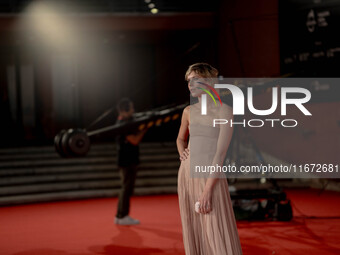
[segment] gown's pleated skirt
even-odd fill
[[[186,255],[238,255],[242,253],[239,237],[232,205],[228,188],[227,180],[225,178],[219,179],[214,187],[212,198],[212,211],[207,214],[200,214],[195,212],[194,206],[200,195],[203,191],[207,178],[193,178],[190,174],[190,157],[197,157],[195,161],[201,164],[209,162],[211,165],[211,160],[215,152],[214,150],[218,136],[218,132],[210,127],[199,126],[201,127],[190,128],[190,154],[189,158],[181,162],[178,177],[178,189],[179,203],[182,225],[183,239]]]

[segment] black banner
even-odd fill
[[[340,1],[334,0],[279,0],[279,25],[280,47],[281,74],[284,75],[290,74],[296,77],[340,77],[340,35]]]

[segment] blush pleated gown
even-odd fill
[[[189,158],[181,162],[178,175],[178,191],[180,212],[182,224],[183,239],[186,255],[240,255],[242,252],[235,218],[228,188],[228,184],[226,178],[219,179],[214,187],[212,198],[212,211],[207,214],[200,214],[195,212],[195,204],[198,200],[204,189],[207,178],[190,176],[190,161],[192,168],[195,163],[201,166],[211,164],[216,151],[217,140],[219,135],[219,130],[213,127],[198,125],[190,125],[190,140],[189,145],[190,153]]]

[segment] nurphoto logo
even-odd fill
[[[197,88],[203,90],[206,94],[202,94],[201,99],[201,115],[207,115],[207,95],[211,97],[215,104],[215,106],[218,106],[213,94],[215,95],[222,106],[222,101],[216,89],[226,89],[230,91],[233,101],[233,115],[245,115],[245,97],[243,91],[238,86],[230,84],[214,84],[214,87],[202,82],[196,82],[210,89],[213,93],[209,92],[206,88],[199,87]],[[281,87],[280,92],[280,112],[281,116],[287,116],[287,105],[294,105],[306,116],[310,116],[312,115],[303,104],[307,103],[311,98],[311,93],[308,89],[300,87]],[[244,118],[242,122],[234,122],[233,120],[221,119],[213,119],[213,128],[217,125],[224,125],[229,123],[231,126],[236,125],[240,125],[252,127],[262,127],[266,122],[271,123],[271,127],[275,127],[275,122],[280,122],[282,127],[294,127],[298,125],[297,120],[293,119],[251,119],[246,121]],[[268,109],[256,109],[253,102],[254,93],[253,92],[253,87],[247,87],[247,106],[250,112],[258,116],[267,116],[272,114],[277,110],[279,102],[278,98],[279,92],[277,87],[271,87],[272,94],[271,97],[271,107]],[[288,95],[298,95],[300,96],[297,98],[292,98]]]

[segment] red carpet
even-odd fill
[[[76,255],[99,254],[125,255],[146,254],[155,255],[160,254],[177,255],[184,254],[182,239],[177,196],[173,195],[159,196],[133,197],[131,215],[141,220],[142,224],[138,226],[117,226],[113,224],[113,220],[116,208],[117,198],[39,204],[0,208],[0,255],[40,255],[44,254],[59,255]],[[239,232],[244,254],[306,254],[310,255],[331,254],[340,254],[339,236],[340,232],[340,193],[326,191],[319,196],[316,190],[292,190],[287,192],[294,204],[294,220],[290,222],[238,222]]]

